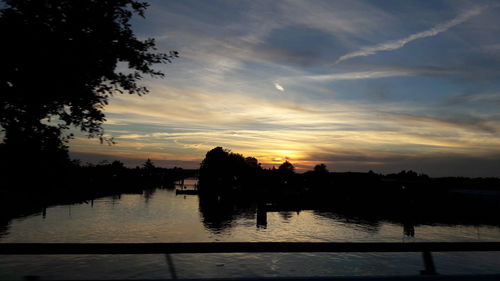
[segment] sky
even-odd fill
[[[159,52],[179,51],[181,57],[170,63],[155,67],[167,73],[164,79],[145,78],[142,82],[151,92],[141,97],[130,95],[115,95],[105,109],[107,120],[104,126],[106,133],[116,141],[116,145],[109,146],[79,134],[70,144],[71,155],[85,162],[118,159],[131,166],[139,165],[149,158],[159,166],[197,168],[208,150],[220,146],[242,155],[255,157],[267,168],[287,160],[294,164],[298,171],[306,171],[321,163],[326,164],[329,170],[338,172],[349,171],[388,173],[410,170],[434,176],[500,176],[500,1],[319,1],[151,1],[144,19],[137,17],[131,22],[138,38],[155,38]]]

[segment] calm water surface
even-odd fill
[[[375,241],[382,242],[453,241],[500,241],[500,228],[495,226],[439,225],[419,225],[414,227],[414,236],[405,235],[404,225],[382,220],[367,221],[353,217],[349,218],[330,212],[309,211],[293,212],[271,212],[267,214],[267,226],[257,225],[255,210],[251,208],[232,210],[202,210],[197,196],[176,195],[173,190],[157,190],[150,192],[97,199],[92,203],[50,207],[45,213],[13,220],[6,231],[0,234],[0,242],[203,242],[226,241],[297,241],[364,242]],[[423,268],[420,253],[295,254],[244,254],[183,254],[171,255],[179,278],[219,277],[292,276],[379,275],[415,275]],[[0,279],[19,279],[27,275],[37,275],[43,278],[68,279],[170,278],[170,272],[164,255],[70,255],[64,256],[4,256],[0,258]],[[500,273],[500,253],[435,253],[434,256],[438,272],[443,274]]]

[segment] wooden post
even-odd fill
[[[264,203],[259,203],[257,209],[257,227],[261,227],[266,228],[267,226],[267,211],[266,204]]]

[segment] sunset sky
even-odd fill
[[[254,156],[267,167],[278,165],[287,159],[302,171],[324,162],[331,171],[372,171],[386,173],[409,169],[435,176],[500,176],[500,1],[309,1],[151,1],[145,19],[135,18],[132,25],[139,38],[155,38],[159,51],[178,50],[181,57],[170,64],[156,66],[167,74],[165,79],[144,79],[144,83],[151,91],[145,96],[116,95],[105,109],[107,120],[104,130],[117,141],[114,146],[102,145],[95,139],[87,139],[82,133],[69,144],[72,156],[89,162],[118,159],[134,167],[150,157],[158,166],[196,168],[208,150],[220,146],[247,156]]]

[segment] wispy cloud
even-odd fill
[[[444,23],[435,26],[427,30],[419,32],[398,40],[392,41],[387,42],[371,46],[364,47],[357,51],[352,52],[339,57],[335,63],[338,63],[342,61],[358,57],[373,55],[379,52],[384,51],[390,51],[398,49],[415,40],[435,36],[446,31],[451,28],[464,22],[475,16],[477,16],[483,12],[488,6],[484,6],[482,7],[478,7],[469,10],[459,15],[453,19]]]
[[[312,75],[301,77],[308,80],[321,81],[327,81],[348,80],[352,80],[373,79],[382,78],[404,76],[408,76],[413,74],[411,72],[397,71],[365,71],[361,72],[354,72],[340,73],[321,75]]]
[[[201,2],[152,1],[146,19],[150,25],[143,25],[141,38],[157,38],[159,51],[177,49],[183,56],[172,65],[157,65],[168,74],[166,80],[145,79],[144,83],[152,92],[146,96],[115,95],[104,111],[107,115],[106,132],[114,134],[116,146],[105,146],[84,137],[74,139],[71,144],[71,152],[122,157],[140,164],[147,158],[165,161],[184,161],[196,167],[210,148],[221,146],[246,155],[255,156],[268,167],[288,159],[298,167],[311,168],[321,160],[334,170],[367,170],[408,157],[414,159],[434,159],[431,155],[464,155],[468,157],[490,157],[500,149],[500,117],[497,110],[499,69],[497,33],[499,20],[494,11],[485,11],[486,7],[469,9],[459,8],[455,14],[442,19],[443,9],[458,6],[479,5],[472,2],[455,3],[407,4],[396,2],[384,5],[363,1],[315,1],[313,5],[307,1],[286,0],[277,2],[259,1],[222,2],[217,5]],[[332,70],[331,63],[398,49],[415,40],[435,36],[469,19],[468,29],[455,28],[456,33],[435,45],[437,40],[426,40],[433,49],[453,44],[455,51],[439,56],[432,53],[434,49],[422,50],[421,56],[430,51],[429,61],[416,56],[406,60],[377,61],[372,64],[338,65]],[[422,29],[416,29],[425,17],[439,17]],[[415,169],[417,160],[395,168]],[[383,33],[396,34],[395,40],[379,39]],[[412,48],[402,48],[400,54],[410,56]],[[362,49],[358,42],[370,42]]]
[[[379,152],[424,154],[436,151],[458,152],[465,153],[472,150],[487,153],[497,150],[500,144],[497,138],[491,136],[497,123],[488,118],[455,116],[437,118],[432,116],[419,114],[415,108],[394,105],[390,106],[390,112],[378,110],[376,105],[365,104],[358,102],[350,103],[336,101],[334,106],[325,103],[295,104],[282,98],[273,102],[234,95],[229,96],[233,102],[229,112],[224,103],[216,103],[207,108],[206,103],[220,99],[216,93],[183,91],[162,87],[162,97],[151,95],[141,99],[129,96],[121,97],[129,102],[126,108],[118,106],[116,97],[114,106],[108,107],[109,111],[119,113],[126,109],[135,114],[133,119],[143,132],[128,130],[115,134],[118,143],[115,147],[89,148],[87,139],[79,139],[72,143],[72,151],[86,152],[113,153],[127,157],[146,158],[152,154],[171,159],[201,159],[206,151],[216,146],[223,146],[244,154],[258,157],[263,163],[271,165],[287,157],[292,161],[305,165],[313,164],[310,155],[329,148],[338,152],[343,151],[347,154],[353,147],[369,156]],[[182,130],[175,129],[167,125],[172,123],[172,118]],[[165,126],[151,125],[152,117]],[[181,100],[188,103],[174,102],[181,94]],[[193,109],[202,109],[198,114]],[[110,120],[115,118],[111,113]],[[226,100],[228,94],[224,93]]]
[[[481,93],[465,94],[461,95],[451,98],[444,103],[448,105],[464,104],[477,103],[481,104],[484,109],[484,105],[491,105],[496,106],[500,104],[500,92],[496,92],[492,93]]]
[[[274,85],[276,89],[282,92],[286,91],[285,90],[279,83],[275,82],[274,81]]]

